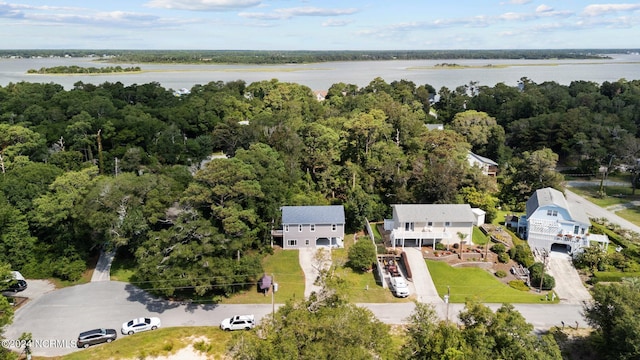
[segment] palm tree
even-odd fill
[[[462,259],[463,248],[464,240],[464,239],[469,235],[461,232],[457,232],[457,234],[460,240],[460,259]]]

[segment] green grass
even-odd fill
[[[476,226],[474,226],[472,235],[473,243],[477,245],[484,245],[488,243],[489,242],[489,238]]]
[[[332,252],[332,261],[335,267],[334,274],[340,277],[343,282],[340,286],[338,290],[341,294],[345,295],[350,302],[355,303],[388,303],[409,302],[413,298],[403,299],[394,297],[390,290],[381,286],[376,283],[373,272],[368,272],[362,273],[356,272],[349,268],[344,266],[347,261],[347,249],[334,249]]]
[[[476,268],[455,268],[443,262],[433,261],[427,260],[426,262],[432,278],[438,292],[441,297],[447,293],[448,286],[450,289],[450,301],[454,303],[462,303],[469,299],[474,299],[480,302],[487,303],[553,303],[550,301],[545,301],[544,293],[543,295],[520,291],[512,288],[498,280],[493,275],[482,269]]]
[[[141,359],[172,354],[185,347],[200,340],[207,343],[207,356],[219,359],[225,355],[227,345],[234,334],[225,332],[214,326],[209,327],[183,327],[163,328],[156,330],[128,336],[121,336],[114,342],[91,347],[59,358],[65,360]]]
[[[120,256],[116,255],[112,264],[110,274],[111,280],[117,281],[128,282],[133,282],[132,278],[134,274],[135,263],[134,259],[130,257]]]
[[[632,207],[624,210],[616,211],[615,214],[635,224],[640,225],[640,207]]]
[[[292,298],[300,299],[304,297],[305,283],[304,274],[299,264],[299,252],[296,250],[287,250],[277,249],[273,255],[266,256],[262,262],[265,273],[274,277],[274,282],[279,284],[274,300],[277,303],[283,303]],[[250,290],[233,296],[222,301],[223,304],[260,304],[271,303],[271,294],[265,295],[257,291],[257,286]]]

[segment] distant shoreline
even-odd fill
[[[550,49],[508,50],[401,50],[357,51],[308,51],[226,50],[70,50],[60,49],[58,50],[0,50],[0,58],[88,58],[96,61],[113,63],[164,64],[249,64],[262,65],[285,64],[305,64],[331,62],[403,60],[442,60],[448,62],[458,60],[581,60],[602,60],[613,59],[608,55],[617,54],[635,54],[640,53],[639,49]]]

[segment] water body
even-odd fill
[[[514,86],[525,76],[536,83],[554,81],[565,86],[576,80],[592,81],[600,84],[606,81],[614,82],[620,79],[633,80],[640,79],[640,54],[614,54],[613,59],[591,60],[416,60],[349,62],[279,65],[228,65],[112,64],[93,61],[89,58],[0,59],[0,86],[23,81],[41,83],[57,83],[70,90],[77,81],[99,85],[105,82],[122,82],[125,86],[155,82],[168,89],[188,89],[197,84],[204,84],[214,81],[225,82],[243,80],[248,84],[258,81],[276,79],[282,82],[291,82],[305,85],[314,90],[326,90],[334,84],[342,82],[363,87],[369,84],[374,78],[379,77],[389,83],[401,80],[413,81],[416,85],[429,84],[437,90],[444,86],[451,89],[474,82],[481,86],[494,86],[498,83]],[[27,70],[72,65],[87,67],[98,67],[119,65],[123,67],[140,66],[143,72],[135,73],[66,75],[49,75],[27,74]],[[454,63],[463,67],[441,67],[435,66],[444,63]]]

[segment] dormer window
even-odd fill
[[[315,224],[311,224],[309,225],[310,229],[310,232],[315,232]]]
[[[301,232],[303,231],[303,225],[301,224],[299,225],[298,226],[298,231]]]

